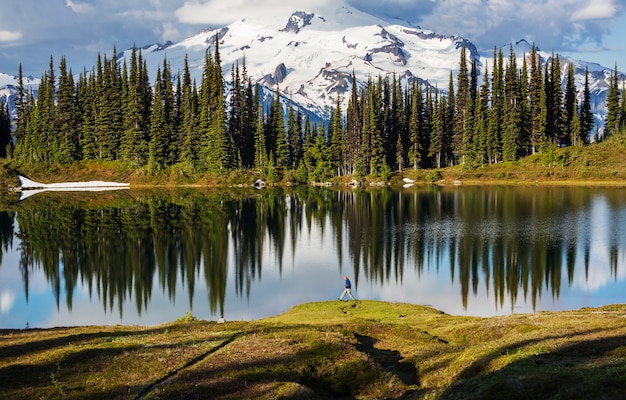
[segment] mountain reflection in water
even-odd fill
[[[156,324],[173,320],[190,311],[201,319],[255,319],[282,312],[301,302],[336,299],[340,293],[343,275],[349,275],[360,298],[427,304],[453,314],[490,315],[595,306],[621,301],[624,290],[626,241],[621,228],[626,226],[626,189],[504,187],[418,187],[351,191],[315,187],[215,190],[130,191],[93,194],[41,193],[22,202],[5,205],[0,215],[1,262],[0,267],[0,328],[110,323]]]

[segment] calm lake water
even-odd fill
[[[300,303],[338,299],[345,274],[351,278],[357,298],[428,305],[450,314],[485,316],[573,309],[625,302],[626,290],[626,189],[507,187],[415,187],[352,191],[322,188],[145,191],[131,190],[91,193],[42,192],[21,201],[11,200],[0,206],[0,328],[50,327],[101,324],[152,325],[175,320],[189,312],[201,319],[252,320],[279,314]]]

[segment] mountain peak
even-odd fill
[[[308,13],[304,11],[295,11],[291,16],[288,21],[286,25],[281,31],[286,32],[292,32],[297,33],[303,28],[311,24],[311,20],[314,18],[315,14],[313,13]]]

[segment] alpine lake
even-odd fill
[[[336,301],[342,290],[344,274],[351,279],[356,298],[428,305],[451,315],[489,316],[576,309],[626,302],[626,188],[515,186],[426,186],[354,189],[317,187],[214,188],[130,189],[93,192],[42,192],[19,200],[19,193],[0,204],[0,329],[41,328],[92,325],[156,325],[191,315],[204,320],[255,320],[287,311],[294,305],[314,301]]]

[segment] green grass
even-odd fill
[[[373,301],[339,302],[335,301],[302,304],[281,315],[252,322],[228,322],[220,324],[185,315],[175,322],[156,327],[112,326],[0,331],[0,398],[78,398],[151,399],[196,398],[236,399],[243,398],[348,398],[367,399],[390,398],[435,399],[531,398],[620,399],[626,389],[626,306],[620,305],[566,312],[526,314],[487,318],[449,316],[427,307]]]

